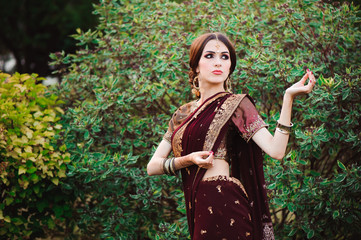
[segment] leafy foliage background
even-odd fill
[[[60,179],[66,177],[66,164],[70,162],[70,154],[65,152],[67,146],[58,144],[57,139],[62,127],[59,123],[60,115],[65,113],[59,106],[60,102],[57,96],[45,91],[45,86],[36,83],[43,80],[35,74],[17,74],[11,75],[0,72],[0,155],[1,159],[0,166],[0,239],[17,239],[43,236],[46,230],[54,230],[58,222],[62,222],[67,218],[71,217],[71,208],[68,203],[70,196],[61,193],[58,186]]]
[[[147,177],[145,167],[166,129],[170,117],[177,107],[193,99],[188,82],[188,49],[192,41],[203,32],[216,31],[226,33],[235,44],[238,57],[237,67],[232,77],[234,93],[249,93],[257,102],[257,106],[272,132],[279,115],[284,90],[294,82],[299,80],[307,68],[311,69],[319,79],[312,95],[299,98],[295,101],[292,120],[295,124],[295,131],[289,145],[289,154],[280,162],[265,156],[265,168],[276,235],[278,239],[356,239],[360,238],[361,214],[360,119],[361,113],[360,72],[360,33],[358,9],[350,4],[329,4],[322,1],[309,0],[299,1],[177,1],[157,0],[153,2],[116,0],[101,0],[95,7],[95,13],[99,18],[99,24],[94,31],[79,32],[73,36],[78,42],[79,50],[74,54],[59,52],[52,54],[53,63],[63,77],[61,85],[51,90],[63,100],[64,114],[61,121],[64,130],[60,136],[71,156],[66,178],[61,183],[61,191],[71,197],[67,203],[72,206],[72,216],[57,223],[57,228],[65,227],[67,238],[97,239],[188,239],[188,233],[180,179],[166,176]]]

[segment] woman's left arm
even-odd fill
[[[289,134],[283,131],[276,130],[273,136],[266,128],[262,128],[254,134],[252,138],[255,143],[265,152],[273,158],[281,160],[284,157],[289,137]],[[291,126],[291,116],[293,100],[296,96],[310,93],[314,86],[316,81],[314,76],[311,71],[307,70],[307,72],[300,81],[289,87],[286,91],[283,99],[283,103],[281,111],[279,121],[278,119],[279,124],[286,126]],[[308,84],[305,84],[308,78],[309,80]]]

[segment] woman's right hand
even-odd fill
[[[213,152],[203,151],[200,151],[189,154],[189,156],[192,162],[202,168],[203,168],[207,169],[212,167],[213,165],[214,158],[214,154]]]
[[[290,87],[286,90],[286,94],[290,95],[292,99],[298,95],[307,94],[311,92],[313,88],[316,83],[316,81],[315,77],[312,72],[308,69],[307,68],[307,72],[302,78],[299,82],[297,82]],[[309,82],[306,84],[307,79],[309,79]]]

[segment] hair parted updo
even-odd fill
[[[192,88],[192,92],[196,94],[197,98],[198,97],[200,96],[200,92],[196,89],[195,89],[193,85],[193,81],[197,74],[196,70],[198,66],[201,57],[205,46],[210,40],[217,39],[223,43],[225,44],[225,45],[228,49],[230,54],[231,64],[230,71],[229,75],[231,75],[235,69],[236,63],[236,58],[235,49],[233,45],[227,37],[223,34],[217,32],[215,33],[207,33],[200,36],[195,39],[191,45],[190,50],[190,57],[189,64],[190,68],[189,75],[189,83],[191,84]]]

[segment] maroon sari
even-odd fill
[[[181,169],[189,229],[192,239],[274,239],[266,192],[266,188],[263,172],[263,158],[261,150],[253,141],[246,142],[237,131],[237,129],[249,128],[264,123],[254,111],[248,110],[249,106],[242,108],[241,102],[246,100],[249,102],[250,98],[245,95],[235,95],[223,92],[210,97],[200,106],[194,110],[194,101],[181,107],[173,116],[167,133],[164,138],[168,140],[171,133],[172,135],[171,142],[175,157],[184,156],[197,151],[211,151],[216,152],[222,140],[226,137],[228,155],[231,161],[231,173],[232,177],[218,176],[209,181],[202,180],[206,170],[195,165]],[[247,121],[253,117],[257,117],[252,120],[252,125],[247,125]],[[249,135],[245,137],[247,141],[253,136]],[[254,116],[247,116],[248,112]]]

